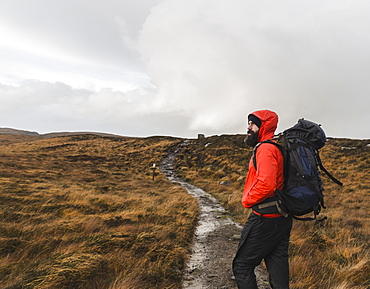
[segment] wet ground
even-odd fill
[[[181,151],[182,147],[187,145],[187,141],[184,141],[176,150],[168,152],[167,156],[160,166],[163,174],[171,181],[180,185],[186,189],[188,193],[198,199],[200,214],[193,242],[192,253],[184,274],[183,289],[213,288],[226,289],[237,288],[232,272],[232,261],[238,245],[238,239],[242,226],[230,219],[227,213],[217,200],[203,190],[176,177],[174,170],[174,166],[176,155]],[[259,267],[256,271],[257,278],[260,289],[267,289],[271,287],[267,283],[267,277],[263,269]]]

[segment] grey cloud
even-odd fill
[[[3,113],[0,120],[5,123],[30,124],[20,113],[26,111],[26,103],[37,120],[34,124],[44,129],[95,130],[136,135],[167,134],[192,136],[199,132],[207,134],[243,133],[247,114],[251,111],[266,108],[274,110],[280,115],[279,131],[285,129],[302,117],[320,122],[330,136],[364,138],[370,138],[367,126],[369,119],[368,77],[370,68],[367,49],[370,39],[367,30],[369,26],[370,3],[364,0],[318,1],[267,0],[261,1],[230,0],[170,0],[120,1],[116,0],[102,1],[26,1],[14,0],[0,8],[0,23],[24,36],[39,42],[34,51],[24,50],[11,53],[3,47],[0,52],[8,56],[2,63],[0,77],[20,83],[0,88]],[[51,55],[36,55],[40,47]],[[14,107],[12,115],[5,107]],[[49,119],[48,126],[42,124],[45,118]],[[23,82],[28,78],[36,81]],[[67,57],[62,60],[58,55]]]
[[[266,107],[278,111],[281,115],[280,130],[290,126],[300,117],[310,118],[327,124],[329,134],[339,136],[349,135],[361,137],[369,136],[364,128],[353,128],[348,123],[348,119],[366,115],[369,107],[369,99],[365,94],[369,87],[365,75],[369,75],[368,58],[362,44],[370,40],[367,35],[369,5],[363,1],[343,1],[339,3],[314,1],[305,4],[289,1],[281,1],[278,5],[273,1],[264,1],[263,5],[244,1],[230,1],[226,8],[221,1],[186,1],[171,1],[162,3],[154,9],[144,25],[139,43],[140,50],[147,66],[148,71],[158,89],[157,97],[162,103],[167,104],[176,99],[176,103],[190,117],[190,128],[202,130],[225,131],[240,131],[240,120],[250,111]],[[347,123],[343,119],[343,115],[347,116]]]

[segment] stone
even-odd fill
[[[222,181],[221,180],[220,185],[231,186],[232,184],[232,182],[228,181]]]

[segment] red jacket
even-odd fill
[[[257,170],[254,167],[252,158],[249,164],[249,169],[244,188],[242,200],[243,207],[251,208],[252,206],[261,202],[267,198],[275,195],[275,189],[283,189],[284,182],[283,173],[283,158],[279,148],[271,144],[265,143],[258,148],[256,156]],[[268,110],[261,110],[251,113],[260,119],[262,123],[258,135],[259,142],[273,138],[276,128],[277,128],[278,118],[277,114]],[[263,217],[280,217],[280,214],[267,214]]]

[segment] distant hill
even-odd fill
[[[124,137],[122,136],[113,134],[96,132],[55,132],[43,134],[39,134],[38,132],[22,130],[10,128],[0,128],[0,135],[8,135],[29,136],[38,136],[46,138],[50,138],[66,136],[81,135],[95,135],[109,137]]]
[[[67,136],[82,135],[96,135],[104,137],[125,137],[123,136],[113,134],[97,132],[53,132],[51,133],[42,134],[41,136],[45,138],[50,138]]]
[[[0,134],[16,135],[31,136],[40,136],[40,134],[36,132],[21,130],[9,128],[0,128]]]

